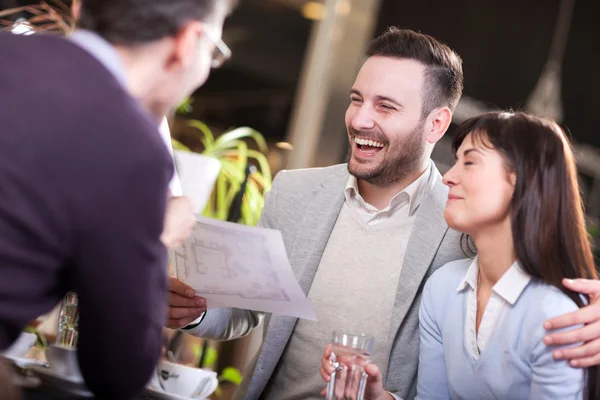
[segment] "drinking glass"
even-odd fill
[[[348,399],[357,400],[363,400],[366,386],[367,376],[363,368],[369,363],[374,344],[374,337],[366,334],[353,334],[334,331],[332,341],[332,353],[330,357],[330,361],[334,366],[334,371],[331,376],[331,379],[327,386],[326,395],[326,400],[344,400]]]
[[[76,347],[78,338],[78,323],[79,319],[78,300],[76,293],[72,292],[68,292],[61,301],[58,323],[56,342],[56,344],[66,347]]]

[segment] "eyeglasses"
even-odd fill
[[[231,58],[232,53],[230,49],[224,42],[221,38],[216,35],[209,29],[203,29],[203,31],[213,43],[215,47],[213,51],[211,65],[212,68],[218,68],[223,65],[224,62]]]

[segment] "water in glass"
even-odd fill
[[[363,400],[364,396],[367,378],[364,368],[370,361],[374,340],[373,336],[363,335],[339,334],[334,332],[332,348],[332,353],[330,360],[335,369],[327,386],[326,396],[326,400]]]

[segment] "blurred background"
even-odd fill
[[[259,165],[264,175],[244,179],[254,181],[261,197],[270,185],[270,175],[284,168],[300,168],[331,165],[345,161],[348,150],[344,114],[349,102],[349,90],[364,59],[364,52],[369,40],[383,32],[390,25],[405,27],[432,35],[456,50],[463,57],[465,81],[464,93],[448,135],[436,148],[433,158],[443,173],[453,162],[448,143],[453,127],[465,119],[491,109],[524,110],[555,119],[570,131],[575,148],[591,234],[597,235],[600,212],[600,100],[600,80],[597,75],[600,59],[597,42],[600,38],[595,1],[571,0],[505,0],[501,2],[489,0],[427,0],[413,1],[391,0],[240,0],[238,7],[225,24],[223,40],[231,48],[233,56],[222,68],[213,71],[211,77],[169,121],[173,138],[192,151],[205,152],[199,127],[189,127],[190,120],[201,121],[216,136],[237,127],[249,127],[262,135],[266,146],[250,141],[249,146],[263,153],[268,165]],[[209,357],[207,343],[177,333],[176,341],[192,343],[187,348],[192,363],[206,365],[207,357],[220,372],[229,365],[241,370],[249,362],[260,343],[261,333],[259,329],[248,337],[226,345],[212,343]],[[3,0],[0,9],[40,3],[26,0]],[[227,398],[235,385],[224,384],[222,398]],[[232,204],[227,204],[224,216],[231,216]],[[234,182],[231,189],[246,188],[239,182]],[[248,163],[259,164],[254,160],[244,160],[242,172]],[[241,197],[245,202],[250,195],[245,191]]]
[[[525,110],[557,119],[569,130],[576,145],[588,212],[596,218],[600,213],[600,137],[596,132],[600,116],[600,80],[595,76],[600,60],[597,43],[600,38],[600,25],[595,24],[594,1],[556,0],[502,1],[460,0],[449,2],[438,0],[404,1],[398,0],[242,0],[225,25],[223,39],[233,51],[232,59],[219,69],[213,71],[209,81],[192,96],[192,104],[184,118],[203,121],[216,135],[234,127],[249,126],[262,134],[269,145],[268,159],[275,174],[280,169],[331,165],[345,160],[347,148],[343,115],[349,101],[349,90],[364,59],[363,54],[368,41],[391,25],[406,27],[433,35],[455,49],[463,57],[465,80],[464,96],[455,116],[455,123],[490,108]],[[188,130],[173,117],[171,123],[174,137],[195,150],[201,148],[197,132]],[[443,142],[435,152],[435,160],[443,171],[452,161]],[[1,0],[0,9],[41,2],[32,0]],[[46,0],[51,5],[59,0]]]
[[[406,27],[430,34],[454,48],[463,57],[465,80],[464,98],[455,116],[456,123],[485,109],[496,108],[533,111],[560,120],[570,131],[577,146],[579,163],[588,212],[596,218],[600,213],[600,136],[597,131],[600,121],[600,80],[597,75],[600,59],[597,43],[600,38],[600,28],[593,10],[595,1],[554,0],[504,1],[459,0],[450,2],[437,0],[406,1],[396,0],[242,0],[237,10],[226,22],[223,40],[232,48],[233,58],[220,69],[214,71],[206,85],[194,95],[192,117],[203,121],[218,131],[237,126],[250,126],[263,134],[272,149],[269,159],[275,172],[280,169],[331,165],[345,160],[347,148],[343,115],[349,102],[349,90],[363,61],[363,52],[368,41],[391,25]],[[453,161],[443,142],[434,154],[442,170]],[[173,135],[193,144],[193,138],[186,138],[180,130]]]

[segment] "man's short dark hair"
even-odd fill
[[[454,110],[462,94],[463,86],[462,60],[458,54],[446,45],[431,36],[406,29],[391,27],[388,30],[371,42],[367,51],[368,56],[379,56],[404,59],[411,59],[419,62],[425,66],[425,81],[422,89],[423,93],[423,107],[422,112],[423,118],[436,108],[446,106]]]
[[[95,32],[111,43],[124,45],[144,43],[175,35],[184,24],[191,20],[208,21],[218,7],[226,7],[226,12],[230,12],[238,0],[82,0],[81,14],[78,27]]]

